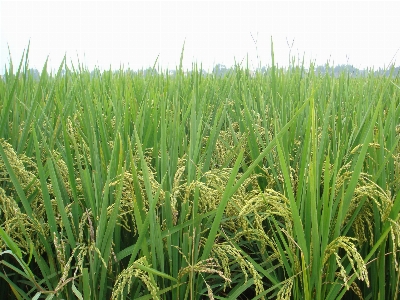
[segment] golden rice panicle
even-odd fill
[[[36,169],[36,164],[32,160],[28,158],[24,155],[17,155],[12,146],[12,145],[5,141],[4,139],[0,139],[0,143],[3,148],[6,155],[7,159],[17,178],[23,189],[28,189],[28,194],[34,193],[35,189],[41,190],[40,187],[39,181],[34,173]],[[11,182],[9,175],[4,162],[0,155],[0,181],[5,182]],[[33,170],[28,172],[26,165]],[[14,189],[11,186],[10,189]]]
[[[133,277],[140,279],[145,285],[149,291],[153,299],[160,299],[158,295],[159,289],[157,285],[153,282],[148,274],[144,271],[135,266],[138,265],[147,266],[147,262],[146,257],[141,257],[132,264],[127,268],[125,269],[118,275],[113,288],[112,293],[111,299],[119,299],[123,300],[125,288],[129,291],[131,286]]]
[[[277,300],[289,300],[292,298],[290,298],[292,293],[293,283],[294,282],[293,277],[291,277],[283,282],[282,286],[277,295]]]
[[[395,270],[399,272],[400,269],[399,268],[398,253],[397,252],[400,246],[400,219],[396,221],[392,220],[388,220],[390,221],[392,225],[390,230],[393,252],[392,251],[394,262]]]
[[[232,262],[236,262],[239,266],[242,272],[245,277],[245,282],[247,282],[249,273],[254,280],[255,290],[257,295],[261,294],[264,290],[262,279],[260,275],[257,271],[252,263],[245,259],[238,249],[229,243],[226,242],[222,243],[217,243],[213,245],[212,252],[212,256],[220,261],[225,272],[229,272],[230,275],[230,267]],[[265,299],[262,296],[261,299]]]
[[[323,264],[324,265],[326,264],[331,255],[334,255],[336,259],[336,262],[340,270],[340,277],[342,278],[347,289],[351,288],[347,283],[351,275],[346,272],[344,267],[341,262],[341,258],[338,253],[338,251],[340,248],[344,250],[351,265],[353,271],[359,280],[365,281],[366,285],[369,286],[368,271],[365,263],[361,255],[357,250],[353,241],[356,241],[356,239],[351,237],[339,236],[328,245],[324,253]]]

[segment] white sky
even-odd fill
[[[311,60],[323,65],[328,61],[336,65],[349,63],[359,68],[372,67],[377,68],[387,66],[400,46],[400,32],[399,28],[400,2],[374,1],[370,2],[362,1],[355,2],[345,1],[292,2],[276,1],[253,2],[247,1],[225,2],[157,1],[107,2],[89,1],[0,1],[0,74],[4,74],[4,67],[9,65],[8,45],[15,65],[19,63],[23,50],[31,43],[29,57],[30,67],[41,69],[48,55],[51,69],[57,69],[65,53],[69,62],[73,61],[76,67],[77,57],[89,70],[96,66],[103,69],[124,67],[134,69],[151,67],[159,54],[159,65],[164,69],[174,69],[178,65],[182,46],[186,40],[183,62],[185,69],[191,69],[192,62],[202,63],[204,69],[209,70],[218,62],[229,67],[248,56],[250,69],[271,64],[270,40],[272,35],[276,62],[280,65],[288,65],[290,47],[294,38],[291,55],[302,58],[304,53],[307,68]],[[400,51],[395,58],[399,63]]]

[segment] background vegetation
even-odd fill
[[[205,75],[195,64],[188,76],[178,67],[174,76],[162,71],[141,75],[123,72],[97,71],[92,74],[82,66],[68,68],[64,60],[56,74],[49,74],[45,65],[37,81],[29,71],[28,52],[18,66],[10,65],[0,85],[0,299],[206,299],[397,299],[399,291],[400,185],[400,79],[394,76],[375,76],[373,72],[361,77],[350,76],[349,72],[321,74],[294,62],[288,70],[271,67],[265,74],[257,73],[252,77],[248,68],[238,65],[224,76]]]

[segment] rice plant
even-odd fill
[[[376,76],[371,72],[368,76],[352,77],[344,71],[340,76],[316,74],[312,63],[307,70],[303,63],[293,64],[287,69],[275,67],[272,49],[272,67],[265,73],[258,72],[252,77],[248,69],[239,64],[225,76],[206,75],[196,64],[186,75],[180,63],[175,76],[154,67],[152,73],[142,74],[123,71],[90,71],[81,65],[68,67],[65,57],[56,73],[49,73],[45,62],[39,81],[34,79],[28,65],[29,46],[17,67],[10,62],[0,86],[0,299],[356,299],[397,299],[399,294],[400,200],[400,81],[398,76]]]

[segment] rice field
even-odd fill
[[[49,73],[45,64],[38,80],[28,71],[28,50],[17,66],[10,63],[0,83],[0,299],[298,299],[398,299],[400,279],[399,263],[400,231],[400,76],[377,76],[372,73],[357,78],[343,71],[340,76],[315,74],[313,64],[294,63],[288,68],[279,68],[273,63],[266,73],[252,72],[239,64],[225,76],[205,75],[197,64],[185,75],[181,65],[172,77],[168,71],[140,74],[118,71],[91,72],[81,65],[68,67],[64,58],[57,72]]]

